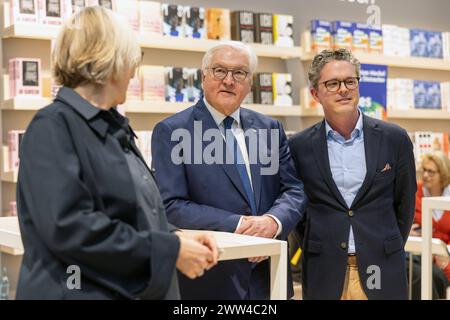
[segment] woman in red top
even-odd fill
[[[418,183],[418,189],[416,195],[416,205],[414,223],[410,235],[415,236],[420,236],[420,232],[415,229],[420,228],[422,219],[422,197],[431,197],[450,196],[450,159],[442,153],[434,153],[425,156],[422,162],[422,181]],[[433,210],[433,238],[438,238],[450,245],[450,211],[437,210]],[[445,274],[450,282],[450,257],[434,256],[434,262]]]

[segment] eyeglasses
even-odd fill
[[[358,77],[350,77],[342,81],[335,79],[333,79],[319,83],[320,84],[324,84],[326,88],[329,92],[337,92],[340,88],[341,87],[341,83],[344,83],[345,87],[349,90],[353,90],[357,88],[359,86],[359,82],[360,78]]]
[[[213,67],[215,68],[210,68],[208,69],[212,70],[212,74],[215,78],[219,80],[223,80],[227,77],[229,72],[231,72],[234,80],[240,82],[244,81],[247,77],[249,73],[250,72],[240,69],[228,69],[221,67]]]
[[[429,176],[429,177],[433,177],[437,172],[437,171],[429,169],[423,168],[421,170],[423,176],[426,172]]]

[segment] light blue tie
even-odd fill
[[[233,163],[235,164],[248,199],[250,203],[250,208],[254,216],[256,213],[256,204],[254,194],[252,189],[250,180],[248,175],[243,157],[237,141],[234,135],[231,130],[232,125],[234,121],[233,117],[228,116],[223,120],[223,124],[225,129],[225,134],[227,146],[231,149],[233,146]]]

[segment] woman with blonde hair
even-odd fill
[[[131,28],[111,11],[97,6],[83,9],[69,20],[58,36],[52,58],[53,75],[58,83],[63,85],[53,103],[39,111],[30,123],[21,145],[21,158],[17,188],[18,212],[23,243],[25,251],[19,279],[17,299],[179,299],[176,269],[191,278],[196,278],[217,263],[217,249],[213,238],[208,234],[181,232],[167,223],[164,207],[152,173],[145,163],[134,142],[134,134],[126,118],[120,115],[114,107],[125,102],[128,84],[141,60],[141,49]]]
[[[416,202],[414,222],[410,235],[413,236],[421,236],[420,230],[422,221],[422,199],[425,197],[442,197],[440,196],[450,197],[450,160],[443,152],[436,152],[427,155],[423,158],[421,166],[422,179],[418,184],[416,196]],[[450,258],[437,255],[433,257],[434,264],[433,271],[433,280],[435,284],[435,297],[445,298],[445,290],[450,282]],[[439,210],[435,209],[433,212],[433,238],[437,238],[450,245],[450,211]]]

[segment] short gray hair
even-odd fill
[[[320,74],[325,65],[334,60],[351,62],[350,63],[354,66],[356,70],[357,77],[360,77],[360,64],[359,60],[355,58],[351,51],[344,48],[334,50],[328,49],[322,51],[314,57],[309,69],[308,74],[309,81],[312,88],[318,89],[318,81],[320,78]]]
[[[213,55],[217,52],[223,49],[227,48],[231,48],[245,53],[248,57],[250,73],[252,74],[255,72],[258,60],[256,55],[253,49],[249,46],[241,42],[235,41],[226,41],[218,44],[209,49],[205,54],[202,60],[202,68],[201,66],[202,71],[206,71],[206,69],[210,66]]]

